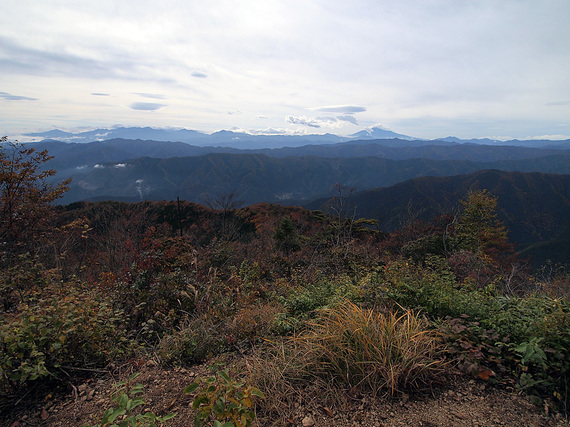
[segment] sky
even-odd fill
[[[209,133],[226,128],[254,133],[333,133],[344,136],[375,125],[414,137],[507,138],[549,137],[553,139],[570,138],[570,0],[381,0],[369,1],[323,0],[231,0],[158,0],[0,0],[3,22],[0,28],[0,133],[10,137],[28,132],[58,129],[74,131],[121,126],[183,127]]]

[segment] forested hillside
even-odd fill
[[[194,202],[203,202],[204,195],[211,197],[237,190],[246,204],[265,202],[297,204],[330,195],[330,189],[337,183],[360,190],[391,186],[409,179],[427,176],[450,176],[491,169],[570,174],[570,156],[559,155],[533,159],[507,160],[492,162],[474,162],[462,160],[440,160],[418,159],[394,160],[375,157],[355,158],[292,157],[279,159],[263,155],[229,154],[210,154],[202,156],[166,158],[141,158],[119,162],[97,164],[91,167],[79,167],[72,173],[58,175],[59,179],[73,177],[70,190],[62,199],[62,203],[84,200],[120,200],[129,201],[154,200],[173,200],[177,197]]]
[[[181,426],[214,422],[247,425],[256,417],[261,425],[302,424],[297,411],[301,404],[326,417],[350,402],[390,397],[405,402],[412,396],[426,396],[458,375],[491,386],[526,394],[551,413],[567,411],[570,333],[570,275],[563,265],[531,272],[519,258],[498,215],[500,201],[482,178],[458,201],[455,216],[441,216],[430,221],[409,221],[390,233],[380,232],[374,221],[354,218],[346,186],[338,185],[326,212],[262,203],[241,208],[231,193],[209,200],[215,209],[186,201],[84,202],[54,206],[67,191],[68,181],[54,187],[46,182],[53,171],[41,171],[49,155],[9,143],[1,153],[0,291],[0,418],[6,426],[27,421],[57,425],[63,406],[51,405],[54,396],[70,396],[69,405],[95,398],[84,391],[95,384],[94,375],[115,375],[121,379],[150,365],[181,371],[200,363],[211,363],[225,354],[231,364],[210,375],[191,377],[170,405],[158,407],[133,380],[118,384],[113,398],[96,397],[98,413],[73,413],[75,425],[106,425],[116,420],[136,423],[144,420]],[[233,173],[228,164],[220,169],[217,156],[209,156],[208,167],[231,179]],[[172,161],[161,172],[168,177],[188,163]],[[37,404],[36,415],[23,417],[22,406]],[[250,166],[268,161],[264,156],[252,156]]]
[[[509,231],[509,239],[517,244],[517,248],[532,256],[534,265],[542,265],[548,258],[564,263],[570,256],[570,175],[563,175],[536,173],[506,172],[495,170],[485,170],[466,175],[461,175],[450,177],[425,177],[413,179],[390,187],[352,193],[349,200],[350,208],[356,216],[377,219],[382,230],[392,232],[411,222],[418,220],[427,222],[440,215],[456,215],[459,209],[458,200],[462,199],[471,191],[486,189],[498,197],[497,214]],[[309,209],[326,209],[328,199],[323,198],[306,205]],[[549,246],[560,247],[555,251],[548,250]]]

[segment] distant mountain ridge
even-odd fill
[[[455,144],[502,145],[542,148],[570,149],[570,140],[560,141],[538,140],[518,140],[502,141],[487,139],[476,139],[464,140],[454,137],[449,137],[432,140],[416,138],[394,132],[375,126],[355,133],[347,137],[330,134],[320,134],[294,135],[282,133],[267,134],[259,133],[253,134],[240,131],[223,130],[209,134],[193,130],[143,127],[120,127],[109,129],[98,129],[76,133],[66,132],[57,129],[44,132],[27,133],[23,135],[29,137],[50,140],[56,139],[65,142],[85,143],[115,139],[146,140],[152,140],[166,142],[182,142],[193,145],[248,149],[278,148],[287,147],[300,147],[306,145],[334,144],[339,142],[377,140],[398,140],[400,145],[405,146],[412,145]]]
[[[198,203],[235,191],[245,204],[267,202],[321,208],[323,199],[331,197],[331,189],[336,183],[356,189],[352,199],[360,216],[378,218],[387,232],[399,228],[413,209],[423,219],[452,211],[469,189],[486,189],[499,196],[501,217],[511,231],[511,236],[528,254],[565,253],[561,248],[570,247],[569,211],[570,141],[514,141],[511,145],[501,141],[469,142],[450,137],[434,141],[394,138],[372,139],[374,132],[369,133],[369,139],[349,139],[328,135],[252,135],[229,131],[221,131],[211,135],[185,130],[181,132],[148,128],[122,128],[117,131],[128,138],[103,139],[110,135],[99,131],[86,132],[81,138],[102,138],[94,142],[78,143],[63,142],[55,139],[74,139],[77,135],[56,130],[41,134],[53,138],[28,144],[36,150],[46,150],[54,157],[45,166],[58,170],[53,182],[72,177],[70,189],[59,202],[64,204],[84,200],[118,200],[134,202],[144,200],[174,200],[178,197]],[[129,138],[151,134],[165,141]],[[174,136],[186,137],[187,141],[169,141]]]
[[[198,146],[207,146],[251,149],[252,148],[273,148],[287,146],[300,146],[315,143],[335,143],[349,139],[332,134],[298,135],[273,134],[269,135],[261,134],[257,135],[248,133],[223,130],[209,134],[187,129],[157,129],[149,127],[121,127],[112,129],[98,129],[86,132],[72,133],[55,130],[46,132],[24,134],[29,137],[44,138],[48,140],[56,139],[63,142],[86,143],[116,139],[135,140],[151,140],[163,142],[181,142]]]
[[[387,231],[393,231],[401,227],[408,214],[403,211],[410,207],[418,219],[428,220],[442,214],[453,214],[459,208],[458,201],[466,196],[469,191],[485,189],[499,197],[498,210],[499,214],[511,232],[511,238],[521,244],[534,240],[570,239],[570,175],[550,174],[534,172],[504,171],[489,169],[467,174],[444,177],[429,176],[407,180],[392,186],[356,192],[351,195],[351,204],[357,208],[357,215],[381,220],[383,229]],[[305,206],[311,209],[319,209],[326,199],[319,199]],[[566,214],[569,221],[560,221]]]
[[[570,154],[570,150],[468,144],[434,141],[404,141],[397,139],[371,140],[366,141],[360,140],[331,144],[307,145],[299,147],[269,148],[243,150],[228,147],[197,146],[179,142],[153,141],[121,139],[113,139],[88,143],[68,143],[52,140],[28,144],[39,150],[47,150],[54,158],[48,166],[65,174],[73,174],[76,168],[93,166],[98,163],[123,161],[142,157],[163,158],[197,156],[213,153],[252,154],[262,154],[276,158],[315,156],[313,157],[340,158],[377,157],[396,160],[412,159],[451,160],[466,160],[480,162],[531,159],[560,154]]]

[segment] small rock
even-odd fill
[[[305,427],[310,427],[315,425],[315,422],[312,416],[308,415],[302,421],[302,425]]]

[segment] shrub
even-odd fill
[[[39,299],[33,304],[19,306],[19,312],[10,316],[5,315],[4,322],[0,327],[0,364],[3,380],[13,385],[22,384],[43,377],[58,377],[61,369],[78,367],[103,366],[110,361],[126,354],[132,349],[132,344],[127,338],[123,325],[127,322],[121,310],[114,309],[110,301],[89,291],[76,288],[74,284],[70,284],[70,288],[64,292],[57,292]]]
[[[254,406],[256,397],[264,399],[264,394],[257,388],[229,377],[228,369],[221,370],[218,366],[213,366],[214,375],[190,384],[183,392],[191,394],[203,385],[193,402],[193,408],[197,410],[194,425],[198,427],[211,416],[215,417],[214,427],[250,427],[255,417]]]
[[[283,308],[277,304],[271,303],[257,303],[243,308],[237,312],[234,316],[226,320],[225,325],[226,335],[229,341],[234,341],[239,344],[256,341],[268,335],[274,324],[276,316],[282,312]]]
[[[201,362],[207,358],[217,354],[223,351],[227,340],[222,327],[220,324],[216,324],[210,319],[206,317],[198,317],[188,321],[180,330],[163,337],[158,345],[157,353],[162,362],[168,365],[178,365],[193,364]]]
[[[349,277],[343,276],[332,279],[320,275],[309,283],[298,287],[292,290],[285,296],[280,296],[278,299],[279,303],[285,308],[286,313],[279,317],[278,315],[275,329],[277,333],[287,334],[304,327],[305,322],[316,316],[316,310],[334,306],[347,299],[354,300],[358,299],[358,290]]]

